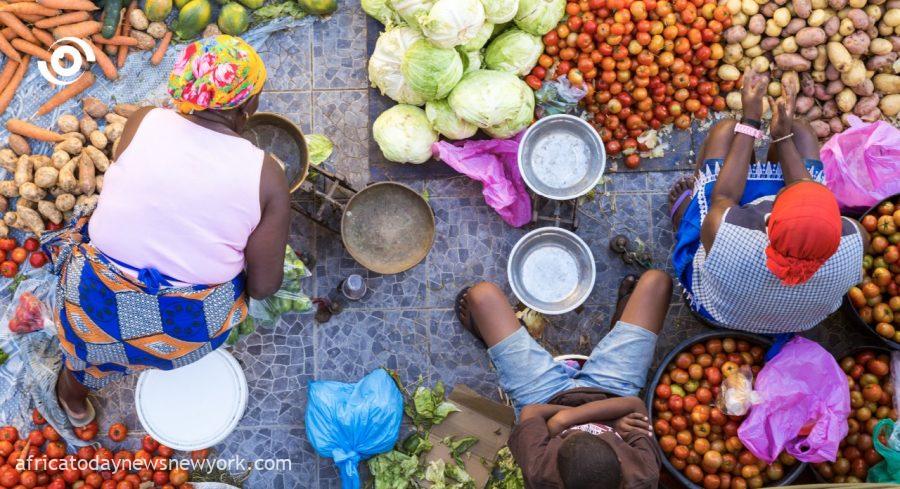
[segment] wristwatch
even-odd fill
[[[760,120],[752,119],[745,117],[743,117],[740,121],[741,124],[743,124],[751,126],[757,129],[761,129],[762,125],[762,123]]]
[[[748,135],[758,140],[764,139],[764,134],[761,130],[748,125],[741,123],[735,124],[734,132],[737,133]]]

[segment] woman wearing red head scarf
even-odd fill
[[[712,128],[697,157],[697,174],[678,181],[670,194],[671,214],[677,237],[672,261],[692,309],[713,324],[758,333],[788,333],[811,329],[837,309],[847,289],[861,280],[861,264],[868,237],[859,224],[841,216],[834,196],[824,185],[817,138],[806,122],[793,118],[799,82],[796,72],[787,72],[782,79],[782,94],[778,100],[768,99],[773,114],[769,129],[768,162],[755,162],[754,143],[766,137],[760,128],[768,77],[749,69],[745,72],[742,96],[744,116],[740,121],[722,120]]]

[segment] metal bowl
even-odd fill
[[[347,203],[341,221],[341,235],[345,247],[352,257],[366,269],[383,274],[396,274],[412,268],[425,258],[432,247],[435,235],[435,223],[433,211],[421,195],[404,185],[392,182],[381,182],[369,186],[356,194]]]
[[[516,297],[529,308],[545,314],[553,315],[566,313],[578,307],[587,299],[593,288],[596,274],[594,258],[586,243],[575,234],[565,229],[553,227],[543,227],[530,232],[521,238],[512,249],[508,262],[507,272],[509,282]]]
[[[606,166],[606,155],[604,145],[595,129],[582,119],[571,115],[559,114],[540,119],[527,130],[521,141],[518,151],[518,164],[520,172],[527,186],[537,194],[555,200],[570,200],[586,194],[596,187],[605,172]]]
[[[291,193],[297,190],[306,178],[308,174],[310,164],[306,142],[301,130],[294,123],[282,116],[274,113],[258,112],[250,117],[240,135],[273,156],[284,168]]]

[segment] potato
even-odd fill
[[[17,185],[21,185],[27,182],[31,182],[33,178],[33,166],[28,156],[26,155],[21,155],[17,161],[16,168],[14,174],[14,180]]]
[[[738,111],[742,109],[742,100],[740,92],[735,91],[727,94],[726,97],[726,104],[730,109]]]
[[[761,14],[757,13],[757,14],[751,16],[748,22],[747,29],[750,33],[760,35],[765,31],[766,27],[766,18]]]
[[[726,44],[736,44],[741,42],[747,35],[747,30],[743,26],[739,25],[735,25],[725,30],[723,34]]]
[[[828,4],[833,10],[838,11],[842,10],[846,5],[847,4],[847,0],[828,0]]]
[[[17,205],[16,216],[17,214],[16,224],[19,226],[13,226],[32,231],[36,236],[40,236],[43,233],[45,229],[43,220],[38,212],[29,208],[19,208]]]
[[[55,200],[55,204],[56,208],[63,212],[67,212],[73,209],[75,205],[76,199],[74,195],[68,193],[64,193],[57,196]]]
[[[796,111],[801,114],[806,114],[815,104],[814,100],[810,97],[801,95],[797,97],[795,105]]]
[[[14,180],[5,180],[0,182],[0,195],[7,198],[14,198],[19,196],[19,187]]]
[[[58,185],[59,187],[66,192],[73,193],[80,193],[78,182],[74,175],[79,161],[82,158],[80,157],[71,160],[59,170]]]
[[[776,47],[780,44],[780,39],[776,37],[766,37],[761,40],[759,45],[760,49],[766,52],[770,51]]]
[[[847,36],[853,33],[855,29],[851,20],[847,18],[845,18],[840,21],[837,34],[841,36]]]
[[[83,112],[95,119],[104,117],[109,111],[108,105],[98,99],[93,97],[86,97],[82,99]]]
[[[829,42],[826,47],[828,58],[831,63],[839,72],[843,73],[849,71],[851,67],[851,63],[853,60],[849,52],[843,44],[836,42]]]
[[[796,71],[808,71],[811,67],[811,62],[798,54],[790,53],[786,53],[775,56],[775,62],[777,67],[782,70],[789,71],[787,70]]]
[[[807,21],[807,25],[810,27],[819,27],[823,25],[834,12],[823,9],[814,9]]]
[[[873,80],[876,90],[885,95],[888,95],[900,93],[900,76],[891,74],[876,74]]]
[[[839,117],[834,117],[828,121],[830,128],[833,133],[838,133],[843,131],[844,127],[844,124]]]
[[[137,40],[137,49],[142,50],[150,50],[154,49],[156,41],[153,37],[148,34],[144,32],[138,31],[133,30],[130,35]]]
[[[830,64],[826,67],[825,72],[826,78],[831,81],[840,79],[840,72],[832,65]]]
[[[100,175],[96,175],[95,179],[96,185],[96,191],[98,194],[102,192],[103,185],[105,177],[103,174],[98,174]]]
[[[135,104],[119,103],[121,104],[116,104],[113,108],[113,112],[123,117],[128,118],[141,107]]]
[[[129,15],[129,20],[131,27],[137,30],[142,31],[147,29],[149,25],[149,21],[146,16],[142,10],[135,8],[137,9],[132,9]]]
[[[742,12],[738,12],[732,16],[732,25],[737,25],[746,26],[749,20],[749,16],[748,16]]]
[[[67,152],[60,150],[55,150],[51,156],[52,166],[58,170],[70,160],[71,156]]]
[[[0,212],[4,212],[8,209],[9,205],[8,200],[4,197],[0,196]]]
[[[29,144],[27,140],[23,137],[17,134],[9,133],[7,145],[18,155],[26,155],[31,153],[31,149]]]
[[[816,55],[813,61],[813,71],[824,72],[828,65],[829,67],[828,60],[826,50],[824,45],[820,45],[816,47]]]
[[[753,0],[742,0],[741,5],[741,12],[748,16],[752,16],[758,13],[759,9],[759,5]],[[803,1],[809,1],[805,0]]]
[[[124,125],[117,123],[109,123],[104,129],[104,133],[108,141],[112,141],[115,142],[119,140],[121,136],[124,129]]]
[[[90,195],[92,196],[80,195],[76,200],[76,208],[84,208],[85,212],[89,212],[93,210],[96,206],[100,195]]]
[[[60,116],[57,120],[57,125],[59,132],[65,133],[70,132],[79,131],[79,122],[77,118],[73,115],[69,114],[65,114]]]
[[[800,74],[799,84],[800,86],[800,93],[808,97],[813,97],[815,90],[815,84],[810,74],[806,72]]]
[[[745,37],[740,43],[741,47],[745,49],[758,45],[761,40],[761,36],[749,33]]]
[[[724,4],[730,13],[734,15],[741,11],[741,0],[726,0]]]
[[[868,18],[868,25],[870,26],[880,20],[883,14],[883,9],[879,5],[875,5],[870,2],[863,10]]]
[[[64,138],[62,139],[72,138],[76,139],[82,143],[83,145],[87,140],[87,139],[85,135],[79,132],[71,132],[69,133],[65,133],[60,135]]]
[[[744,59],[752,59],[763,56],[764,52],[760,46],[756,45],[744,50]]]
[[[751,67],[757,72],[761,73],[768,72],[770,64],[768,59],[764,56],[756,56],[751,62]]]
[[[886,11],[882,17],[881,21],[885,23],[887,26],[894,27],[900,26],[900,8],[891,8]]]
[[[892,117],[897,116],[900,111],[900,94],[890,94],[882,97],[879,106],[880,109],[883,114],[888,117]]]
[[[878,108],[881,96],[874,94],[869,96],[858,98],[855,105],[852,110],[854,114],[861,117],[868,114],[872,113],[873,109]]]
[[[784,28],[787,27],[791,20],[791,14],[789,8],[781,7],[776,9],[773,13],[771,17],[774,22],[780,27]]]
[[[52,167],[52,161],[50,157],[45,155],[31,155],[28,157],[32,165],[32,167],[35,171],[40,168],[50,166]]]
[[[97,149],[92,146],[85,147],[85,153],[92,161],[95,167],[98,172],[105,172],[108,168],[110,164],[109,160],[105,154],[101,150]]]
[[[811,61],[815,61],[817,58],[819,53],[817,48],[813,46],[808,46],[810,47],[805,47],[801,49],[799,54],[804,58]]]
[[[121,116],[114,113],[110,113],[105,116],[106,121],[111,124],[118,123],[124,126],[127,122],[127,118]]]
[[[778,26],[771,18],[765,24],[764,32],[766,36],[773,37],[777,37],[781,35],[782,31],[782,27]]]
[[[739,69],[738,70],[742,72],[749,66],[751,59],[746,57],[744,57],[739,60],[735,66]]]
[[[783,39],[780,46],[784,53],[789,54],[796,53],[799,49],[794,36],[790,36]]]
[[[58,179],[59,171],[55,168],[51,166],[48,166],[37,169],[34,178],[34,182],[39,188],[47,189],[56,185]]]
[[[866,6],[867,0],[848,0],[848,5],[853,8],[862,8]]]
[[[22,198],[29,200],[33,202],[38,202],[46,196],[46,192],[42,188],[38,187],[35,183],[31,182],[27,182],[19,186],[19,192]]]
[[[760,12],[764,17],[769,18],[773,16],[775,11],[779,8],[777,4],[773,3],[770,3],[765,0],[756,0],[759,1],[765,1],[765,3],[761,4]]]
[[[879,71],[891,67],[898,57],[898,52],[892,52],[887,54],[874,56],[869,57],[866,63],[866,70]]]
[[[161,39],[167,34],[168,30],[164,22],[152,22],[148,28],[147,33],[152,37],[156,39]]]
[[[18,158],[14,151],[8,148],[0,149],[0,167],[10,172],[14,172],[16,164]]]
[[[851,112],[853,109],[857,102],[857,98],[855,94],[848,88],[844,88],[835,96],[835,100],[838,108],[841,112]]]
[[[106,136],[102,131],[96,130],[90,134],[89,138],[92,146],[96,148],[101,150],[105,148],[108,144],[108,140]]]
[[[870,40],[867,34],[861,31],[856,31],[843,39],[842,43],[847,49],[850,54],[857,57],[862,55],[868,52]]]
[[[782,84],[778,81],[771,81],[767,87],[767,94],[772,97],[779,97],[782,93]]]
[[[848,71],[841,74],[841,81],[849,87],[854,87],[863,82],[866,78],[866,71],[865,66],[862,61],[858,59],[854,59],[851,63],[851,67]]]
[[[827,119],[835,116],[838,112],[837,106],[834,100],[827,100],[822,106],[822,117]]]
[[[816,83],[814,97],[818,100],[825,102],[832,100],[833,96],[827,92],[826,86],[820,83]]]
[[[76,155],[81,153],[83,146],[82,142],[74,137],[65,139],[54,147],[54,151],[62,150],[71,155]]]
[[[791,36],[797,33],[801,29],[806,26],[805,20],[797,18],[792,18],[788,23],[783,29],[782,33],[787,36]]]
[[[826,34],[829,39],[837,34],[840,24],[840,19],[836,16],[832,16],[828,18],[822,27]]]
[[[843,83],[839,80],[833,80],[827,84],[825,89],[827,94],[832,95],[837,95],[846,88]]]
[[[84,195],[92,195],[96,189],[95,172],[96,168],[91,158],[84,152],[78,159],[78,185],[80,192]]]
[[[98,125],[95,120],[88,115],[84,115],[79,122],[79,129],[82,134],[87,137],[92,132],[98,129]]]
[[[874,84],[871,79],[866,78],[862,83],[851,88],[856,95],[865,97],[874,94]]]
[[[793,0],[794,13],[795,13],[797,17],[804,19],[808,18],[810,15],[812,10],[812,6],[810,0]]]
[[[892,46],[889,40],[880,38],[875,38],[877,39],[873,39],[869,45],[869,52],[874,55],[884,55],[890,53],[892,50]]]
[[[741,77],[741,72],[734,66],[725,64],[720,66],[717,71],[719,78],[725,81],[734,81]]]

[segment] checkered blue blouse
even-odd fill
[[[775,196],[766,196],[742,207],[734,207],[727,209],[709,254],[701,244],[693,260],[693,298],[707,310],[715,320],[731,328],[752,332],[769,334],[804,331],[815,326],[838,308],[846,291],[862,279],[863,240],[858,229],[849,219],[843,218],[842,236],[838,250],[816,273],[807,283],[789,287],[781,284],[779,279],[767,269],[765,250],[769,243],[766,228],[766,217],[771,211]]]

